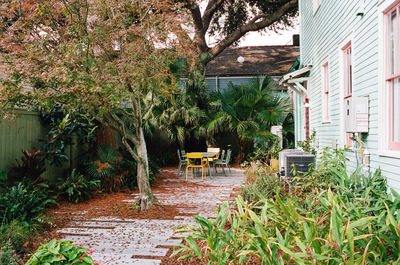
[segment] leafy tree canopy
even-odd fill
[[[293,19],[297,14],[298,10],[298,0],[196,0],[176,0],[184,3],[186,8],[190,11],[192,22],[194,26],[194,43],[200,53],[206,53],[211,56],[202,59],[206,63],[223,51],[226,48],[238,42],[243,36],[252,31],[273,30],[278,30],[292,25]],[[206,37],[208,35],[215,37],[217,41],[214,46],[207,42]]]
[[[175,80],[170,68],[180,55],[190,59],[191,43],[179,37],[186,34],[180,25],[188,21],[181,4],[166,0],[45,0],[37,1],[15,0],[0,2],[0,10],[4,11],[0,26],[0,57],[7,66],[8,72],[1,82],[0,93],[0,111],[10,109],[18,106],[29,107],[37,105],[46,108],[58,103],[67,110],[80,110],[88,113],[102,123],[116,129],[122,136],[122,142],[138,165],[138,184],[141,194],[142,208],[148,208],[152,197],[148,179],[148,162],[146,145],[143,134],[143,127],[153,107],[162,99],[167,98],[176,91]]]

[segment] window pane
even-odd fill
[[[395,142],[400,142],[400,79],[396,79],[391,82],[392,90],[392,141]]]
[[[389,25],[388,28],[388,69],[390,74],[393,75],[395,72],[394,66],[395,64],[395,35],[396,29],[395,31],[396,25],[395,26],[396,21],[397,11],[395,10],[389,15],[388,20]]]
[[[352,68],[351,51],[351,46],[348,50],[348,63],[349,65],[348,70],[349,82],[348,80],[349,88],[348,93],[349,95],[352,94]]]
[[[350,96],[352,93],[352,70],[351,51],[351,47],[349,47],[344,50],[344,85],[345,97]]]

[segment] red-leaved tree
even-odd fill
[[[37,106],[48,107],[58,103],[68,110],[79,110],[87,112],[104,124],[113,128],[121,134],[123,144],[137,163],[137,175],[142,210],[151,207],[154,200],[149,183],[148,159],[143,126],[152,108],[161,97],[168,97],[170,93],[176,89],[175,81],[170,71],[170,65],[180,56],[190,57],[191,47],[190,41],[185,41],[186,34],[181,26],[189,21],[182,7],[173,0],[39,0],[10,0],[0,2],[0,65],[6,66],[5,75],[1,75],[0,104],[2,111],[9,111],[16,107],[32,108]]]

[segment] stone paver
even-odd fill
[[[102,264],[119,265],[146,265],[161,264],[161,258],[168,253],[168,247],[180,244],[182,235],[177,234],[174,228],[194,222],[189,214],[215,218],[218,205],[222,202],[228,200],[233,189],[240,186],[243,180],[243,171],[238,169],[232,169],[232,174],[227,176],[220,174],[203,182],[197,177],[189,182],[195,183],[199,186],[191,189],[181,185],[173,185],[178,181],[182,181],[183,176],[179,179],[173,178],[164,180],[162,188],[170,192],[165,193],[153,192],[162,205],[179,205],[178,209],[181,215],[176,216],[174,220],[132,219],[120,219],[113,217],[104,217],[85,220],[82,216],[82,212],[77,214],[70,226],[56,231],[64,235],[64,240],[71,240],[95,251],[91,256]],[[132,194],[132,199],[127,201],[132,203],[136,202],[138,194]],[[172,169],[164,169],[161,171],[171,173]]]

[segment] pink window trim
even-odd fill
[[[352,54],[351,47],[352,49],[352,44],[350,41],[349,43],[345,45],[342,49],[343,55],[343,60],[344,64],[343,71],[344,99],[348,98],[352,96],[352,87],[351,88],[351,92],[349,92],[350,88],[349,90],[350,85],[352,86],[352,76],[350,76],[348,75],[352,73],[350,72],[349,74],[349,66],[352,65]],[[348,50],[350,50],[350,62],[349,64],[349,59],[347,53]]]
[[[388,108],[389,113],[388,117],[389,123],[389,132],[388,137],[389,135],[388,148],[390,150],[400,150],[400,142],[393,142],[393,104],[391,99],[393,99],[391,82],[395,79],[400,77],[399,53],[400,52],[398,47],[400,43],[399,34],[399,25],[400,27],[399,19],[400,11],[399,13],[400,3],[398,3],[390,9],[384,14],[385,16],[384,22],[385,30],[385,66],[386,82],[385,86],[387,90]],[[396,16],[395,25],[397,25],[397,28],[395,28],[395,37],[394,46],[398,48],[395,50],[395,54],[394,63],[398,65],[393,65],[394,69],[394,74],[389,73],[389,39],[390,41],[389,34],[390,34],[389,29],[389,24],[390,14],[394,11],[396,11]]]

